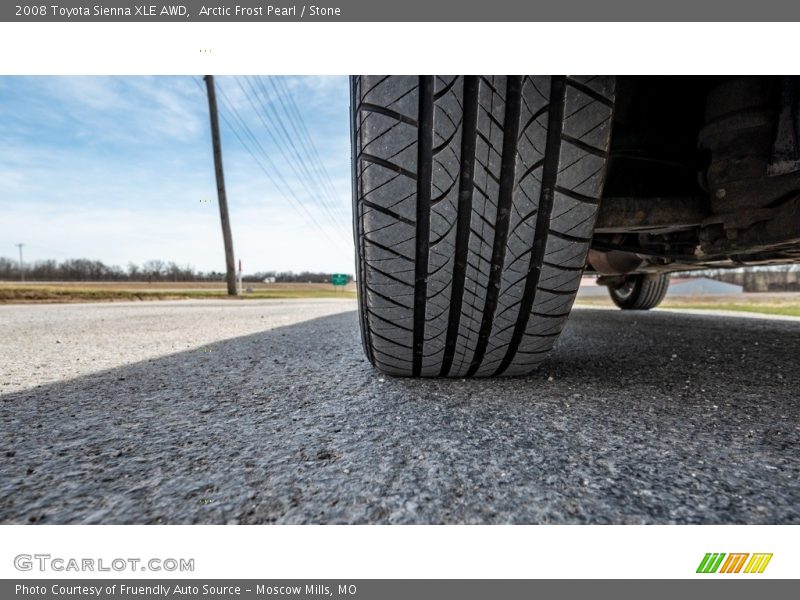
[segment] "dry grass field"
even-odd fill
[[[227,297],[225,284],[217,282],[28,282],[0,282],[0,304],[19,303],[90,302],[212,298],[218,299]],[[351,298],[355,298],[355,286],[352,282],[346,286],[336,288],[330,284],[308,283],[278,283],[270,284],[245,282],[240,299]]]
[[[800,293],[751,293],[738,295],[706,295],[684,296],[669,296],[660,304],[661,308],[724,310],[800,317]],[[611,299],[607,296],[601,296],[579,297],[576,302],[576,306],[613,306]]]
[[[227,297],[225,284],[217,282],[64,282],[0,282],[0,304],[25,303],[92,302],[183,299],[218,299]],[[750,312],[791,316],[800,316],[800,293],[761,293],[726,296],[701,295],[697,296],[669,296],[660,307],[673,308],[724,310]],[[330,284],[308,283],[266,283],[244,283],[244,291],[239,298],[244,300],[257,299],[356,298],[356,286],[352,282],[342,288],[335,288]],[[582,296],[576,302],[576,306],[614,306],[608,296]]]

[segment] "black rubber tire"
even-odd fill
[[[378,369],[393,375],[455,377],[528,374],[543,359],[562,330],[579,287],[604,182],[614,100],[614,77],[512,76],[354,76],[351,81],[354,210],[360,316],[365,352]]]
[[[668,275],[660,274],[637,274],[627,276],[625,282],[621,285],[613,287],[609,286],[609,293],[614,303],[623,310],[649,310],[659,305],[664,298],[668,290],[670,280]]]

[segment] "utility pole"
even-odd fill
[[[20,243],[16,244],[19,250],[19,261],[20,277],[20,281],[24,283],[23,256],[23,246],[26,244]]]
[[[221,146],[214,78],[208,74],[204,79],[207,89],[210,117],[214,161],[220,214],[224,244],[226,259],[226,276],[228,296],[237,296],[236,278],[233,245],[224,181]]]

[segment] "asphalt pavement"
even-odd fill
[[[353,301],[256,301],[128,302],[102,305],[0,306],[0,523],[800,523],[800,321],[654,311],[643,313],[577,308],[551,357],[531,377],[488,380],[414,380],[386,377],[368,365],[362,353]]]

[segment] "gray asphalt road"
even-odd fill
[[[22,523],[800,523],[800,359],[800,322],[650,312],[641,314],[577,308],[553,355],[533,377],[495,380],[415,380],[384,378],[363,359],[352,302],[238,302],[191,302],[85,306],[0,306],[0,359],[0,522]]]

